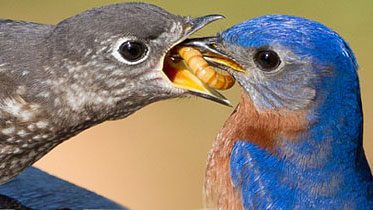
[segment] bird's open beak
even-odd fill
[[[185,31],[184,35],[177,41],[173,47],[168,53],[165,58],[164,64],[163,71],[167,77],[175,87],[186,90],[191,94],[199,96],[219,103],[230,106],[230,102],[224,96],[214,89],[210,87],[204,83],[196,76],[192,73],[181,59],[178,59],[178,55],[175,49],[182,45],[185,45],[184,41],[192,34],[197,31],[204,27],[210,23],[220,19],[224,18],[224,16],[218,15],[210,15],[192,19],[188,19],[186,24]]]
[[[230,106],[230,102],[220,93],[203,82],[189,70],[185,63],[181,61],[176,49],[182,47],[192,47],[198,50],[202,53],[204,59],[212,66],[223,70],[227,70],[229,69],[237,71],[245,71],[236,61],[224,52],[217,49],[216,45],[217,37],[208,37],[189,39],[187,37],[212,22],[225,17],[218,15],[210,15],[190,20],[190,27],[186,32],[184,37],[180,39],[180,42],[170,50],[165,59],[163,71],[175,87],[188,90],[191,94],[206,98],[222,104]]]

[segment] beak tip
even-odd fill
[[[210,23],[221,19],[225,19],[225,16],[220,14],[209,14],[211,15],[207,15],[202,17],[205,21]]]
[[[224,15],[218,14],[210,14],[212,15],[207,15],[211,17],[211,19],[217,20],[221,19],[225,19],[226,17]]]
[[[202,92],[198,92],[191,90],[189,90],[189,94],[192,95],[199,97],[201,97],[217,103],[221,104],[225,106],[232,107],[231,102],[226,98],[222,95],[216,91],[208,89]]]
[[[212,99],[210,98],[211,101],[218,103],[224,106],[231,107],[233,107],[231,103],[228,99],[224,99],[218,98]]]
[[[224,104],[223,105],[227,106],[232,108],[233,106],[229,100],[226,100]]]

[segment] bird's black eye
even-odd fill
[[[130,62],[135,62],[139,60],[145,56],[148,50],[145,44],[141,42],[137,41],[127,41],[123,43],[122,43],[120,47],[119,48],[119,52],[122,57],[126,60]]]
[[[278,55],[275,51],[267,49],[263,50],[258,50],[254,56],[254,61],[259,68],[264,71],[269,72],[274,70],[280,65],[281,61],[280,57]]]

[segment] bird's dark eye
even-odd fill
[[[281,61],[280,57],[278,55],[275,51],[267,49],[265,50],[258,50],[255,55],[254,57],[254,61],[259,68],[264,71],[269,72],[274,70],[280,65]]]
[[[139,60],[145,56],[148,50],[145,44],[141,42],[137,41],[127,41],[123,43],[122,43],[120,47],[119,48],[119,52],[122,57],[126,60],[130,62],[135,62]]]

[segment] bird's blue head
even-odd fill
[[[260,144],[265,141],[273,148],[280,147],[277,142],[290,142],[280,140],[293,139],[295,135],[298,140],[303,139],[327,142],[335,146],[337,139],[344,141],[343,145],[347,148],[351,149],[361,146],[362,124],[362,117],[359,82],[357,71],[358,66],[353,53],[348,44],[334,31],[319,23],[303,18],[284,15],[269,15],[252,19],[234,26],[224,31],[216,37],[205,38],[193,40],[188,43],[199,47],[204,54],[206,59],[213,65],[223,68],[228,67],[216,62],[216,59],[209,59],[213,53],[215,57],[225,56],[242,66],[243,71],[237,71],[232,68],[226,68],[235,78],[245,91],[247,100],[240,104],[251,103],[251,108],[255,111],[246,112],[246,128],[240,125],[240,129],[246,129],[251,134],[247,136],[238,136],[239,139],[249,139]],[[310,141],[296,141],[300,143],[309,144]],[[263,135],[269,140],[264,140]],[[352,147],[346,146],[353,144]]]
[[[330,103],[329,106],[338,106],[356,99],[356,97],[346,98],[351,95],[351,91],[357,96],[359,91],[357,75],[357,62],[348,44],[335,32],[321,24],[304,18],[282,15],[269,15],[252,19],[237,25],[223,32],[220,37],[221,48],[230,55],[248,71],[244,73],[232,72],[235,77],[251,98],[257,109],[262,110],[271,109],[292,111],[297,110],[312,110],[319,108],[321,104]]]

